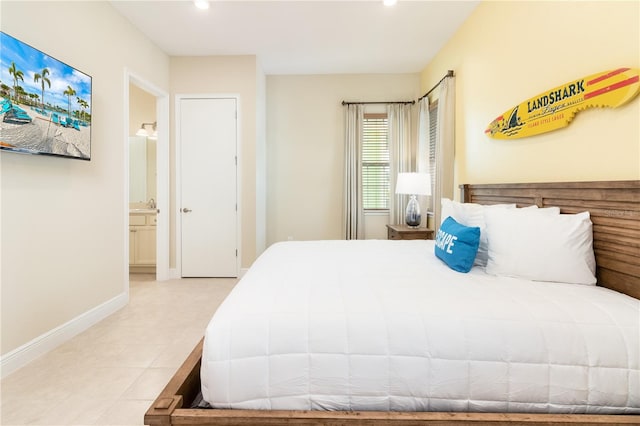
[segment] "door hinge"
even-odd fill
[[[237,167],[237,156],[235,156],[235,164]]]
[[[238,255],[238,251],[236,248],[235,252],[236,258]]]

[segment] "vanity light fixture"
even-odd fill
[[[383,4],[386,6],[394,6],[397,2],[397,0],[383,0]]]
[[[198,9],[205,10],[209,9],[209,1],[207,0],[194,0],[194,4]]]
[[[140,129],[136,132],[136,136],[137,136],[149,137],[150,136],[148,131],[146,130],[145,126],[152,126],[153,132],[152,136],[157,137],[157,122],[152,122],[148,123],[142,123]]]

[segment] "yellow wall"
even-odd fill
[[[569,81],[605,70],[621,67],[640,68],[640,1],[620,2],[609,1],[591,2],[487,1],[482,2],[457,33],[421,73],[421,84],[423,91],[429,90],[450,68],[456,73],[456,136],[455,185],[462,183],[496,183],[500,182],[610,180],[640,179],[640,97],[617,109],[590,109],[579,113],[568,127],[549,133],[528,138],[508,141],[493,140],[483,134],[490,121],[524,100]]]
[[[145,91],[134,84],[129,84],[129,135],[134,136],[141,127],[142,123],[152,123],[157,120],[156,109],[156,97]],[[152,127],[148,125],[144,127],[150,134],[152,131]]]

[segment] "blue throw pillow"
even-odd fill
[[[473,265],[478,250],[480,239],[480,227],[469,227],[462,225],[449,216],[442,223],[436,236],[435,251],[435,255],[446,263],[450,268],[459,272],[469,272]]]

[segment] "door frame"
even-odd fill
[[[157,145],[156,164],[157,168],[156,185],[157,189],[156,204],[158,211],[156,229],[156,280],[161,281],[171,279],[169,267],[170,219],[169,159],[169,94],[162,89],[128,69],[125,69],[124,100],[124,141],[125,175],[124,206],[125,224],[129,223],[129,129],[130,125],[129,120],[129,84],[133,84],[156,97]],[[129,229],[126,225],[123,230],[125,237],[125,254],[124,258],[126,275],[125,284],[127,295],[129,290]]]
[[[237,158],[235,171],[236,187],[236,201],[237,205],[236,218],[236,245],[238,252],[236,259],[236,277],[239,276],[242,255],[241,236],[242,201],[241,190],[242,189],[240,167],[241,163],[241,136],[240,132],[241,126],[240,120],[241,116],[240,112],[241,108],[240,98],[240,94],[233,94],[217,93],[215,94],[176,94],[174,98],[175,124],[175,144],[176,196],[176,204],[175,209],[176,219],[175,223],[176,229],[176,268],[178,273],[178,277],[182,278],[182,246],[181,242],[182,238],[181,207],[182,188],[181,139],[181,124],[180,120],[181,108],[181,101],[187,99],[235,99],[236,103],[236,154]]]

